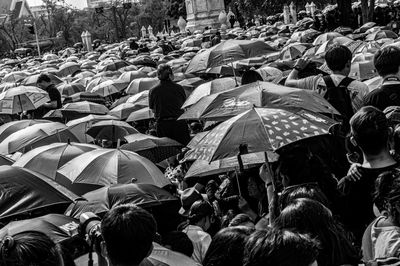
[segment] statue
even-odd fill
[[[220,28],[221,25],[219,21],[219,16],[221,11],[225,11],[224,2],[223,0],[187,0],[185,1],[187,13],[187,23],[186,27],[189,31],[193,32],[196,30],[202,30],[206,27],[216,28]]]

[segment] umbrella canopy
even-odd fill
[[[189,94],[197,87],[200,85],[205,83],[206,81],[198,77],[194,77],[194,78],[185,79],[181,81],[178,82],[178,84],[182,86],[185,90]]]
[[[88,83],[86,87],[86,91],[90,91],[97,86],[106,81],[110,80],[112,79],[107,77],[101,76],[103,77],[98,77],[94,78]]]
[[[85,91],[85,87],[81,84],[77,83],[71,83],[67,84],[63,83],[58,86],[57,87],[61,95],[68,96],[70,96],[76,93],[83,92]]]
[[[28,73],[22,71],[18,71],[16,72],[12,72],[4,76],[1,80],[2,83],[14,83],[18,82],[22,80],[28,76]]]
[[[388,30],[378,30],[380,31],[376,31],[368,35],[367,36],[365,39],[367,41],[372,41],[381,39],[386,38],[397,39],[398,37],[398,35],[392,31]]]
[[[114,80],[107,80],[96,86],[92,89],[91,90],[90,92],[99,94],[100,95],[104,97],[117,93],[118,93],[125,88],[125,86],[121,84],[116,83]]]
[[[227,77],[229,78],[225,78],[215,79],[213,80],[200,85],[196,88],[194,90],[189,96],[183,105],[182,108],[186,108],[194,104],[200,100],[202,98],[211,94],[217,93],[231,89],[235,88],[236,86],[236,82],[234,78],[233,78]]]
[[[292,34],[291,39],[293,42],[308,43],[312,43],[315,39],[316,36],[320,35],[320,32],[316,30],[312,29],[308,29],[304,31],[294,32],[296,33]]]
[[[359,62],[354,62],[352,63],[350,72],[349,77],[362,81],[370,79],[374,77],[378,76],[378,74],[375,68],[373,61],[363,61]]]
[[[147,77],[147,74],[140,71],[128,71],[130,72],[125,72],[121,74],[118,80],[127,84],[127,85],[133,81],[134,80],[138,78],[142,78]]]
[[[133,127],[127,123],[122,121],[112,120],[103,120],[105,121],[100,121],[93,124],[91,128],[87,131],[87,134],[97,139],[106,139],[111,140],[115,143],[118,139],[122,139],[126,136],[132,134],[138,133],[138,131]]]
[[[148,103],[148,99],[149,91],[144,91],[137,94],[128,97],[126,102],[129,103],[133,103],[135,104],[146,105],[147,107]]]
[[[62,212],[73,202],[78,199],[78,197],[52,180],[46,177],[26,169],[10,166],[0,166],[0,219],[1,221],[14,219],[21,215],[34,212],[44,214]]]
[[[135,152],[144,157],[148,159],[154,163],[158,163],[166,159],[176,155],[181,152],[181,148],[183,148],[183,145],[174,140],[165,137],[163,138],[159,138],[154,136],[138,133],[130,135],[124,137],[128,142],[128,144],[121,145],[121,149],[130,151]]]
[[[279,58],[282,60],[294,60],[298,58],[302,57],[303,54],[308,48],[309,47],[300,43],[294,43],[284,47],[280,53]]]
[[[281,109],[265,108],[253,108],[226,121],[211,130],[199,143],[196,148],[188,152],[185,159],[197,159],[209,161],[232,157],[236,156],[239,152],[239,145],[247,145],[248,152],[252,153],[266,151],[274,151],[286,145],[299,140],[320,135],[328,134],[330,127],[338,122],[321,115],[304,110],[290,111]]]
[[[37,109],[37,108],[50,100],[47,92],[36,87],[26,86],[21,86],[17,87],[11,88],[10,89],[0,94],[0,113],[7,114],[14,114],[19,113],[25,111],[33,110]]]
[[[12,165],[15,161],[12,159],[4,155],[0,155],[0,166],[5,165]]]
[[[159,82],[158,78],[140,78],[133,80],[128,86],[125,93],[133,95],[143,91],[149,90],[155,86],[159,84]]]
[[[179,119],[194,119],[223,120],[236,115],[255,106],[260,107],[296,108],[302,108],[313,112],[329,114],[339,114],[323,97],[316,92],[286,87],[266,82],[255,82],[227,91],[207,96],[203,98],[195,104],[190,107]]]
[[[63,111],[61,112],[74,112],[84,114],[93,114],[104,115],[108,113],[109,112],[108,108],[103,105],[91,102],[86,101],[82,101],[82,102],[69,103],[63,106],[61,110]]]
[[[282,80],[283,76],[283,72],[277,68],[272,67],[268,66],[264,66],[256,70],[261,76],[263,80],[264,81],[271,82],[277,84]]]
[[[55,122],[51,122],[49,123],[44,123],[36,124],[20,130],[10,135],[6,138],[0,143],[0,154],[11,154],[17,152],[17,151],[26,152],[34,148],[53,143],[58,142],[66,142],[70,141],[74,142],[78,142],[78,140],[74,134],[68,130],[68,128],[63,124]]]
[[[1,142],[5,139],[12,134],[16,132],[32,125],[44,123],[48,123],[51,121],[45,120],[20,120],[16,121],[12,121],[7,123],[0,126],[0,142]]]
[[[221,66],[232,62],[253,57],[264,55],[275,52],[275,49],[263,42],[258,40],[254,41],[240,40],[228,40],[223,42],[196,55],[190,62],[187,68],[186,73],[193,73],[206,70],[210,68]]]
[[[126,121],[129,122],[134,122],[151,119],[154,119],[154,114],[150,108],[149,107],[145,107],[145,108],[139,110],[131,113],[127,119]]]
[[[129,65],[130,64],[122,60],[117,60],[115,61],[110,62],[99,68],[99,71],[103,72],[106,71],[116,71],[120,69],[121,68],[125,67]]]
[[[86,92],[80,92],[75,94],[74,94],[65,98],[64,100],[64,104],[71,103],[83,102],[86,101],[99,104],[104,104],[105,102],[105,98],[102,96],[96,93]]]
[[[76,157],[85,153],[100,148],[95,145],[76,143],[55,143],[36,148],[30,151],[23,155],[12,165],[25,168],[41,174],[50,178],[54,180],[56,179],[56,174],[58,169],[69,161]]]
[[[364,81],[364,82],[368,87],[370,92],[371,91],[372,91],[378,88],[382,85],[383,80],[382,77],[378,76],[376,77],[375,77],[371,79]]]
[[[147,106],[144,105],[131,103],[129,103],[128,102],[119,105],[111,110],[110,109],[109,115],[115,116],[116,117],[121,120],[126,120],[132,112],[139,110]]]
[[[149,160],[133,152],[117,149],[98,149],[81,155],[70,161],[58,170],[58,173],[67,178],[73,183],[96,184],[102,185],[137,183],[152,184],[161,187],[169,184],[169,182],[164,176],[162,172]]]
[[[344,36],[337,32],[328,32],[320,35],[314,40],[313,45],[319,45],[323,44],[323,43],[336,38],[338,37],[342,37]]]
[[[74,74],[76,72],[81,70],[80,65],[77,63],[72,62],[68,62],[60,66],[58,74],[61,77],[66,77],[66,76]]]

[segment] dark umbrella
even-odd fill
[[[0,126],[0,143],[10,135],[29,126],[37,124],[45,123],[49,123],[49,121],[45,120],[17,120],[19,121],[15,121],[9,122]]]
[[[138,133],[138,131],[127,123],[122,121],[110,120],[106,120],[104,121],[100,121],[92,125],[92,127],[86,133],[96,139],[106,139],[111,140],[114,142],[118,140],[118,139],[122,139],[126,136],[132,134]]]

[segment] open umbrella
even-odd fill
[[[59,89],[60,94],[66,96],[70,96],[76,93],[83,92],[85,91],[85,87],[81,84],[77,83],[62,83],[57,86],[58,91]]]
[[[99,121],[117,119],[116,117],[109,115],[89,115],[84,117],[70,121],[66,124],[70,131],[78,138],[80,142],[85,143],[89,143],[93,141],[92,137],[86,134],[87,130],[90,129],[93,124]]]
[[[258,56],[265,55],[270,53],[275,52],[275,49],[263,42],[258,40],[254,41],[240,40],[228,40],[223,42],[196,55],[190,62],[187,68],[186,73],[193,73],[206,70],[210,68],[224,65],[240,60]]]
[[[367,41],[372,41],[381,39],[386,38],[398,39],[398,35],[392,31],[388,30],[378,30],[380,31],[376,31],[368,35],[367,36],[365,39]]]
[[[282,60],[294,60],[298,58],[302,57],[303,53],[310,47],[299,43],[294,43],[284,47],[280,53],[279,58]]]
[[[125,93],[133,95],[146,90],[149,90],[158,84],[159,82],[158,78],[140,78],[133,80],[128,86]]]
[[[180,85],[184,88],[186,95],[190,95],[193,90],[200,85],[205,83],[206,81],[198,77],[194,77],[194,78],[185,79],[177,83]]]
[[[121,146],[121,149],[130,151],[135,152],[144,157],[148,159],[154,163],[158,163],[166,159],[176,155],[181,152],[183,145],[174,140],[165,137],[163,138],[159,138],[154,136],[138,133],[130,135],[124,137],[129,142]]]
[[[66,76],[74,74],[76,72],[81,70],[80,65],[77,63],[72,62],[68,62],[60,66],[58,74],[61,77],[66,77]]]
[[[320,135],[328,134],[330,127],[337,123],[336,121],[315,113],[305,110],[290,111],[281,109],[267,108],[253,108],[234,117],[222,123],[210,131],[199,143],[195,149],[191,150],[186,154],[185,159],[197,159],[209,161],[232,157],[236,156],[239,152],[239,145],[246,145],[249,153],[270,151],[274,151],[286,145],[294,142],[303,139]]]
[[[382,77],[378,76],[376,77],[375,77],[371,79],[364,81],[364,82],[368,87],[370,92],[371,91],[372,91],[378,88],[382,85],[383,80]]]
[[[106,77],[102,76],[104,77],[98,77],[92,78],[92,80],[88,83],[86,87],[86,91],[90,91],[95,87],[106,81],[111,80],[111,78]]]
[[[99,71],[103,72],[106,71],[116,71],[120,69],[121,68],[125,67],[129,65],[130,64],[122,60],[116,60],[118,61],[113,61],[106,64],[99,69]]]
[[[131,134],[138,133],[138,131],[133,127],[127,123],[122,121],[112,120],[103,120],[105,121],[100,121],[93,124],[91,128],[86,133],[96,139],[106,139],[111,140],[115,143],[118,139],[122,139],[126,136]]]
[[[11,83],[15,83],[20,81],[29,76],[28,73],[21,71],[15,71],[17,72],[12,72],[4,76],[1,80],[2,83],[6,83],[7,82]]]
[[[282,80],[283,76],[283,72],[277,68],[268,66],[263,66],[255,71],[261,75],[263,81],[270,82],[277,84]]]
[[[115,116],[117,118],[121,120],[126,120],[132,112],[139,110],[147,106],[145,105],[130,103],[127,102],[119,105],[111,110],[110,109],[109,115]]]
[[[7,114],[14,114],[19,113],[25,111],[33,110],[37,109],[37,108],[50,100],[47,92],[36,87],[26,86],[18,86],[20,87],[15,87],[8,90],[0,94],[0,113]]]
[[[126,87],[125,85],[116,83],[114,80],[107,80],[96,86],[92,89],[91,90],[90,92],[99,94],[100,95],[104,97],[117,93],[118,93]]]
[[[69,179],[72,183],[95,184],[102,185],[137,183],[152,184],[161,187],[169,184],[169,182],[164,176],[162,172],[149,160],[133,152],[119,149],[98,149],[81,155],[70,161],[58,170],[58,173]]]
[[[20,120],[16,121],[12,121],[4,124],[0,126],[0,142],[1,142],[5,139],[12,134],[16,132],[32,125],[43,123],[49,123],[49,121],[47,120]]]
[[[103,105],[91,102],[85,101],[81,101],[83,102],[79,102],[69,103],[65,105],[61,109],[63,113],[72,112],[83,114],[93,114],[104,115],[108,113],[109,112],[108,108]]]
[[[129,122],[134,122],[151,119],[154,119],[154,114],[150,108],[149,107],[145,107],[145,108],[139,110],[131,113],[127,119],[126,121]]]
[[[71,103],[74,103],[86,101],[99,104],[104,104],[105,102],[105,98],[102,96],[96,93],[86,92],[81,92],[65,97],[63,104]]]
[[[255,106],[260,107],[295,108],[301,108],[309,110],[313,112],[328,114],[339,114],[323,97],[316,92],[286,87],[266,82],[257,82],[245,85],[234,89],[215,94],[210,95],[203,98],[195,104],[190,107],[179,119],[204,119],[218,121],[234,116]]]
[[[71,203],[78,199],[78,197],[60,185],[48,178],[39,174],[26,169],[10,166],[0,166],[0,221],[7,221],[29,214],[34,215],[36,213],[41,215],[51,213],[63,213]]]
[[[320,35],[314,40],[313,45],[320,45],[328,41],[338,37],[342,37],[344,36],[337,32],[328,32]]]
[[[66,142],[70,141],[75,142],[79,142],[75,135],[69,131],[67,127],[63,124],[55,122],[46,123],[36,124],[23,129],[16,132],[10,135],[6,138],[0,143],[0,154],[11,154],[17,152],[17,151],[26,152],[37,147],[57,142]]]
[[[0,166],[5,165],[12,165],[15,161],[12,159],[4,155],[0,155]]]
[[[36,74],[25,78],[21,83],[21,85],[30,86],[36,86],[38,77],[40,76],[40,74]],[[51,80],[51,83],[55,85],[62,83],[62,80],[54,74],[48,73],[47,74]]]
[[[128,71],[130,72],[126,72],[122,73],[118,79],[118,82],[122,83],[126,83],[126,85],[129,85],[134,79],[147,77],[147,74],[140,71]]]
[[[352,63],[350,72],[349,77],[362,81],[370,79],[374,77],[378,76],[378,74],[375,68],[373,61],[363,61],[359,62],[354,62]]]

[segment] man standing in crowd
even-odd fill
[[[149,95],[149,108],[153,111],[156,121],[156,128],[158,137],[168,137],[177,141],[184,145],[185,145],[189,142],[190,138],[188,127],[185,121],[181,120],[177,120],[179,116],[183,114],[183,110],[181,108],[186,99],[186,96],[183,87],[173,82],[174,77],[173,72],[170,66],[162,63],[158,68],[157,72],[160,83],[150,90]]]
[[[375,107],[383,111],[386,107],[393,106],[400,106],[400,48],[393,46],[389,46],[377,51],[374,58],[374,64],[377,71],[383,80],[381,87],[370,92],[365,98],[364,101],[365,106],[370,105]]]

